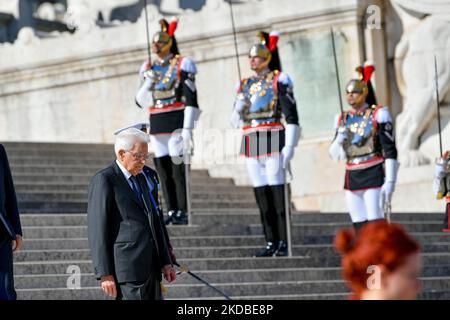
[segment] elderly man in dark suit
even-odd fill
[[[170,283],[177,277],[172,265],[173,255],[166,228],[163,222],[163,216],[158,199],[158,182],[156,172],[145,165],[148,155],[148,147],[149,135],[136,128],[132,127],[124,130],[116,135],[115,150],[117,158],[109,167],[98,172],[93,178],[89,187],[88,212],[88,235],[96,278],[101,281],[101,286],[104,292],[117,299],[136,300],[157,300],[162,299],[160,283],[163,273],[165,279]]]
[[[0,144],[0,300],[16,300],[16,293],[14,288],[13,275],[13,251],[21,250],[23,242],[21,226],[18,209],[16,196],[8,160],[4,147]]]

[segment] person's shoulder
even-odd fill
[[[100,170],[95,173],[92,179],[92,181],[109,181],[109,179],[113,176],[114,172],[113,165],[115,164],[112,164],[107,167]]]
[[[377,122],[380,123],[392,122],[392,116],[388,106],[378,105],[377,106],[373,106]]]
[[[291,78],[287,73],[283,72],[280,71],[278,74],[278,82],[289,87],[293,87],[293,82]]]
[[[180,69],[185,72],[190,73],[196,74],[197,72],[197,68],[195,63],[193,59],[189,57],[180,57],[181,61]]]

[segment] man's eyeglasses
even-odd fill
[[[149,153],[145,154],[139,153],[133,153],[129,151],[125,151],[128,152],[136,159],[139,160],[145,159],[143,160],[149,160],[151,156],[151,154]]]

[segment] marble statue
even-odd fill
[[[390,0],[402,21],[403,27],[403,35],[395,50],[395,66],[398,86],[403,98],[403,108],[396,120],[397,129],[396,133],[400,159],[403,166],[417,166],[429,163],[431,159],[419,151],[420,137],[436,119],[437,110],[436,105],[434,61],[435,54],[438,62],[438,72],[440,99],[443,106],[450,101],[450,2],[446,0],[421,0],[417,1],[403,0]]]

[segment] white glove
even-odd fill
[[[343,144],[348,138],[348,131],[346,127],[341,127],[337,130],[337,134],[336,137],[332,143],[329,148],[329,154],[330,156],[334,161],[345,160],[347,159],[345,151],[343,148]]]
[[[190,129],[194,129],[195,123],[195,121],[198,121],[201,111],[198,107],[186,106],[184,112],[183,128]]]
[[[241,113],[244,109],[244,108],[250,104],[250,102],[246,99],[242,97],[238,96],[238,98],[235,103],[234,110],[239,113]]]
[[[144,71],[142,75],[145,81],[145,79],[150,79],[153,83],[156,77],[156,75],[154,71],[152,70],[147,70],[145,71]]]
[[[384,208],[385,203],[391,203],[392,197],[392,195],[395,189],[395,183],[393,182],[386,182],[382,185],[381,189],[380,200],[380,204],[381,208]]]
[[[443,196],[443,192],[441,189],[441,182],[444,177],[445,179],[446,173],[447,175],[446,168],[446,163],[444,159],[442,158],[438,158],[436,159],[435,170],[435,177],[433,183],[433,190],[436,195],[437,195],[437,199],[441,199]]]
[[[239,96],[238,95],[238,99],[236,99],[234,108],[230,118],[230,123],[233,128],[240,128],[242,125],[241,113],[248,104],[248,102],[243,98],[239,98]]]
[[[138,91],[135,98],[136,104],[141,108],[146,108],[153,105],[153,103],[154,105],[152,91],[151,93],[150,89],[153,84],[153,82],[152,78],[146,78],[144,82]]]
[[[182,154],[186,154],[190,151],[192,139],[192,130],[194,129],[195,123],[198,119],[200,115],[201,111],[198,107],[186,106],[184,112],[183,128],[181,132],[182,146]]]
[[[282,150],[282,161],[283,169],[287,168],[288,165],[291,159],[293,158],[294,154],[294,149],[297,145],[300,137],[301,131],[301,129],[299,125],[293,124],[287,124],[285,128],[285,145]]]
[[[385,181],[381,188],[380,203],[382,209],[386,202],[391,203],[392,195],[395,189],[396,178],[397,178],[398,163],[396,159],[389,159],[389,158],[385,160]]]
[[[348,129],[345,127],[339,127],[337,131],[337,135],[335,141],[338,141],[336,142],[341,145],[345,142],[344,141],[348,139]]]
[[[232,127],[236,129],[241,127],[241,115],[235,110],[234,109],[229,120]]]
[[[442,179],[446,174],[446,164],[444,160],[445,159],[439,158],[437,160],[436,158],[435,173],[435,177],[439,179]]]
[[[184,128],[183,128],[181,132],[181,137],[183,146],[182,149],[182,154],[186,154],[190,151],[192,135],[192,129]]]
[[[290,161],[294,155],[294,147],[285,145],[287,146],[285,146],[283,147],[281,153],[282,151],[282,163],[283,169],[287,168],[288,165]]]

